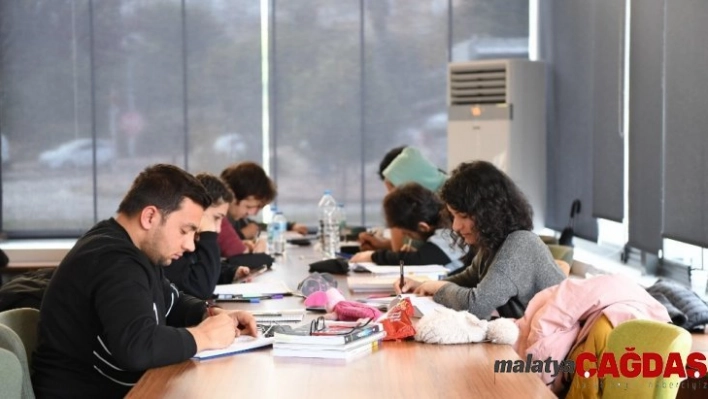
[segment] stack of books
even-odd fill
[[[381,324],[377,323],[371,323],[357,327],[357,323],[327,322],[320,328],[314,328],[310,323],[294,328],[280,328],[274,333],[273,356],[278,357],[310,358],[331,359],[342,361],[349,361],[363,357],[378,351],[386,334]]]

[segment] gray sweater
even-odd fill
[[[520,318],[534,295],[545,288],[555,285],[564,280],[565,276],[555,263],[548,248],[537,235],[529,231],[518,231],[510,233],[482,275],[479,256],[474,258],[471,265],[461,273],[445,279],[454,284],[446,284],[438,290],[433,299],[444,306],[457,310],[466,310],[482,319],[488,319],[496,309],[501,317]]]

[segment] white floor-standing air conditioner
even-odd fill
[[[534,226],[537,231],[543,228],[546,200],[546,129],[545,68],[542,62],[519,59],[505,59],[449,63],[448,71],[448,170],[452,171],[461,162],[476,160],[490,161],[510,176],[526,195],[534,210]]]

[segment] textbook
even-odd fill
[[[382,324],[376,323],[371,323],[361,327],[355,327],[343,325],[344,323],[335,323],[329,322],[323,330],[314,332],[310,335],[311,325],[308,323],[295,328],[287,328],[277,330],[274,335],[274,342],[279,343],[291,343],[315,346],[320,345],[342,345],[368,337],[383,330]]]
[[[192,357],[199,360],[204,360],[226,356],[227,356],[243,352],[258,348],[272,345],[275,339],[271,337],[268,338],[263,336],[254,337],[247,335],[242,335],[235,338],[233,343],[229,346],[223,349],[207,350],[199,352]]]
[[[313,345],[282,343],[274,343],[273,350],[273,356],[278,357],[317,358],[328,359],[339,359],[348,361],[356,359],[379,350],[382,344],[382,341],[386,334],[385,331],[380,331],[365,338],[342,345]]]

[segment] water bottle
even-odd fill
[[[275,225],[274,231],[273,248],[273,254],[279,255],[284,254],[285,250],[285,244],[286,242],[285,233],[287,229],[287,221],[285,217],[282,212],[278,211],[275,215],[271,223]]]
[[[348,233],[347,227],[346,214],[344,204],[340,203],[338,205],[339,233],[340,233],[340,243],[346,240]]]
[[[279,227],[279,223],[275,223],[275,216],[277,213],[277,209],[275,206],[271,206],[271,210],[274,215],[270,222],[267,226],[267,253],[271,254],[275,254],[275,240],[277,235],[276,231]]]
[[[331,190],[326,190],[318,203],[319,217],[319,224],[318,233],[322,252],[325,258],[334,258],[339,250],[339,229],[338,206],[336,201],[331,194]]]

